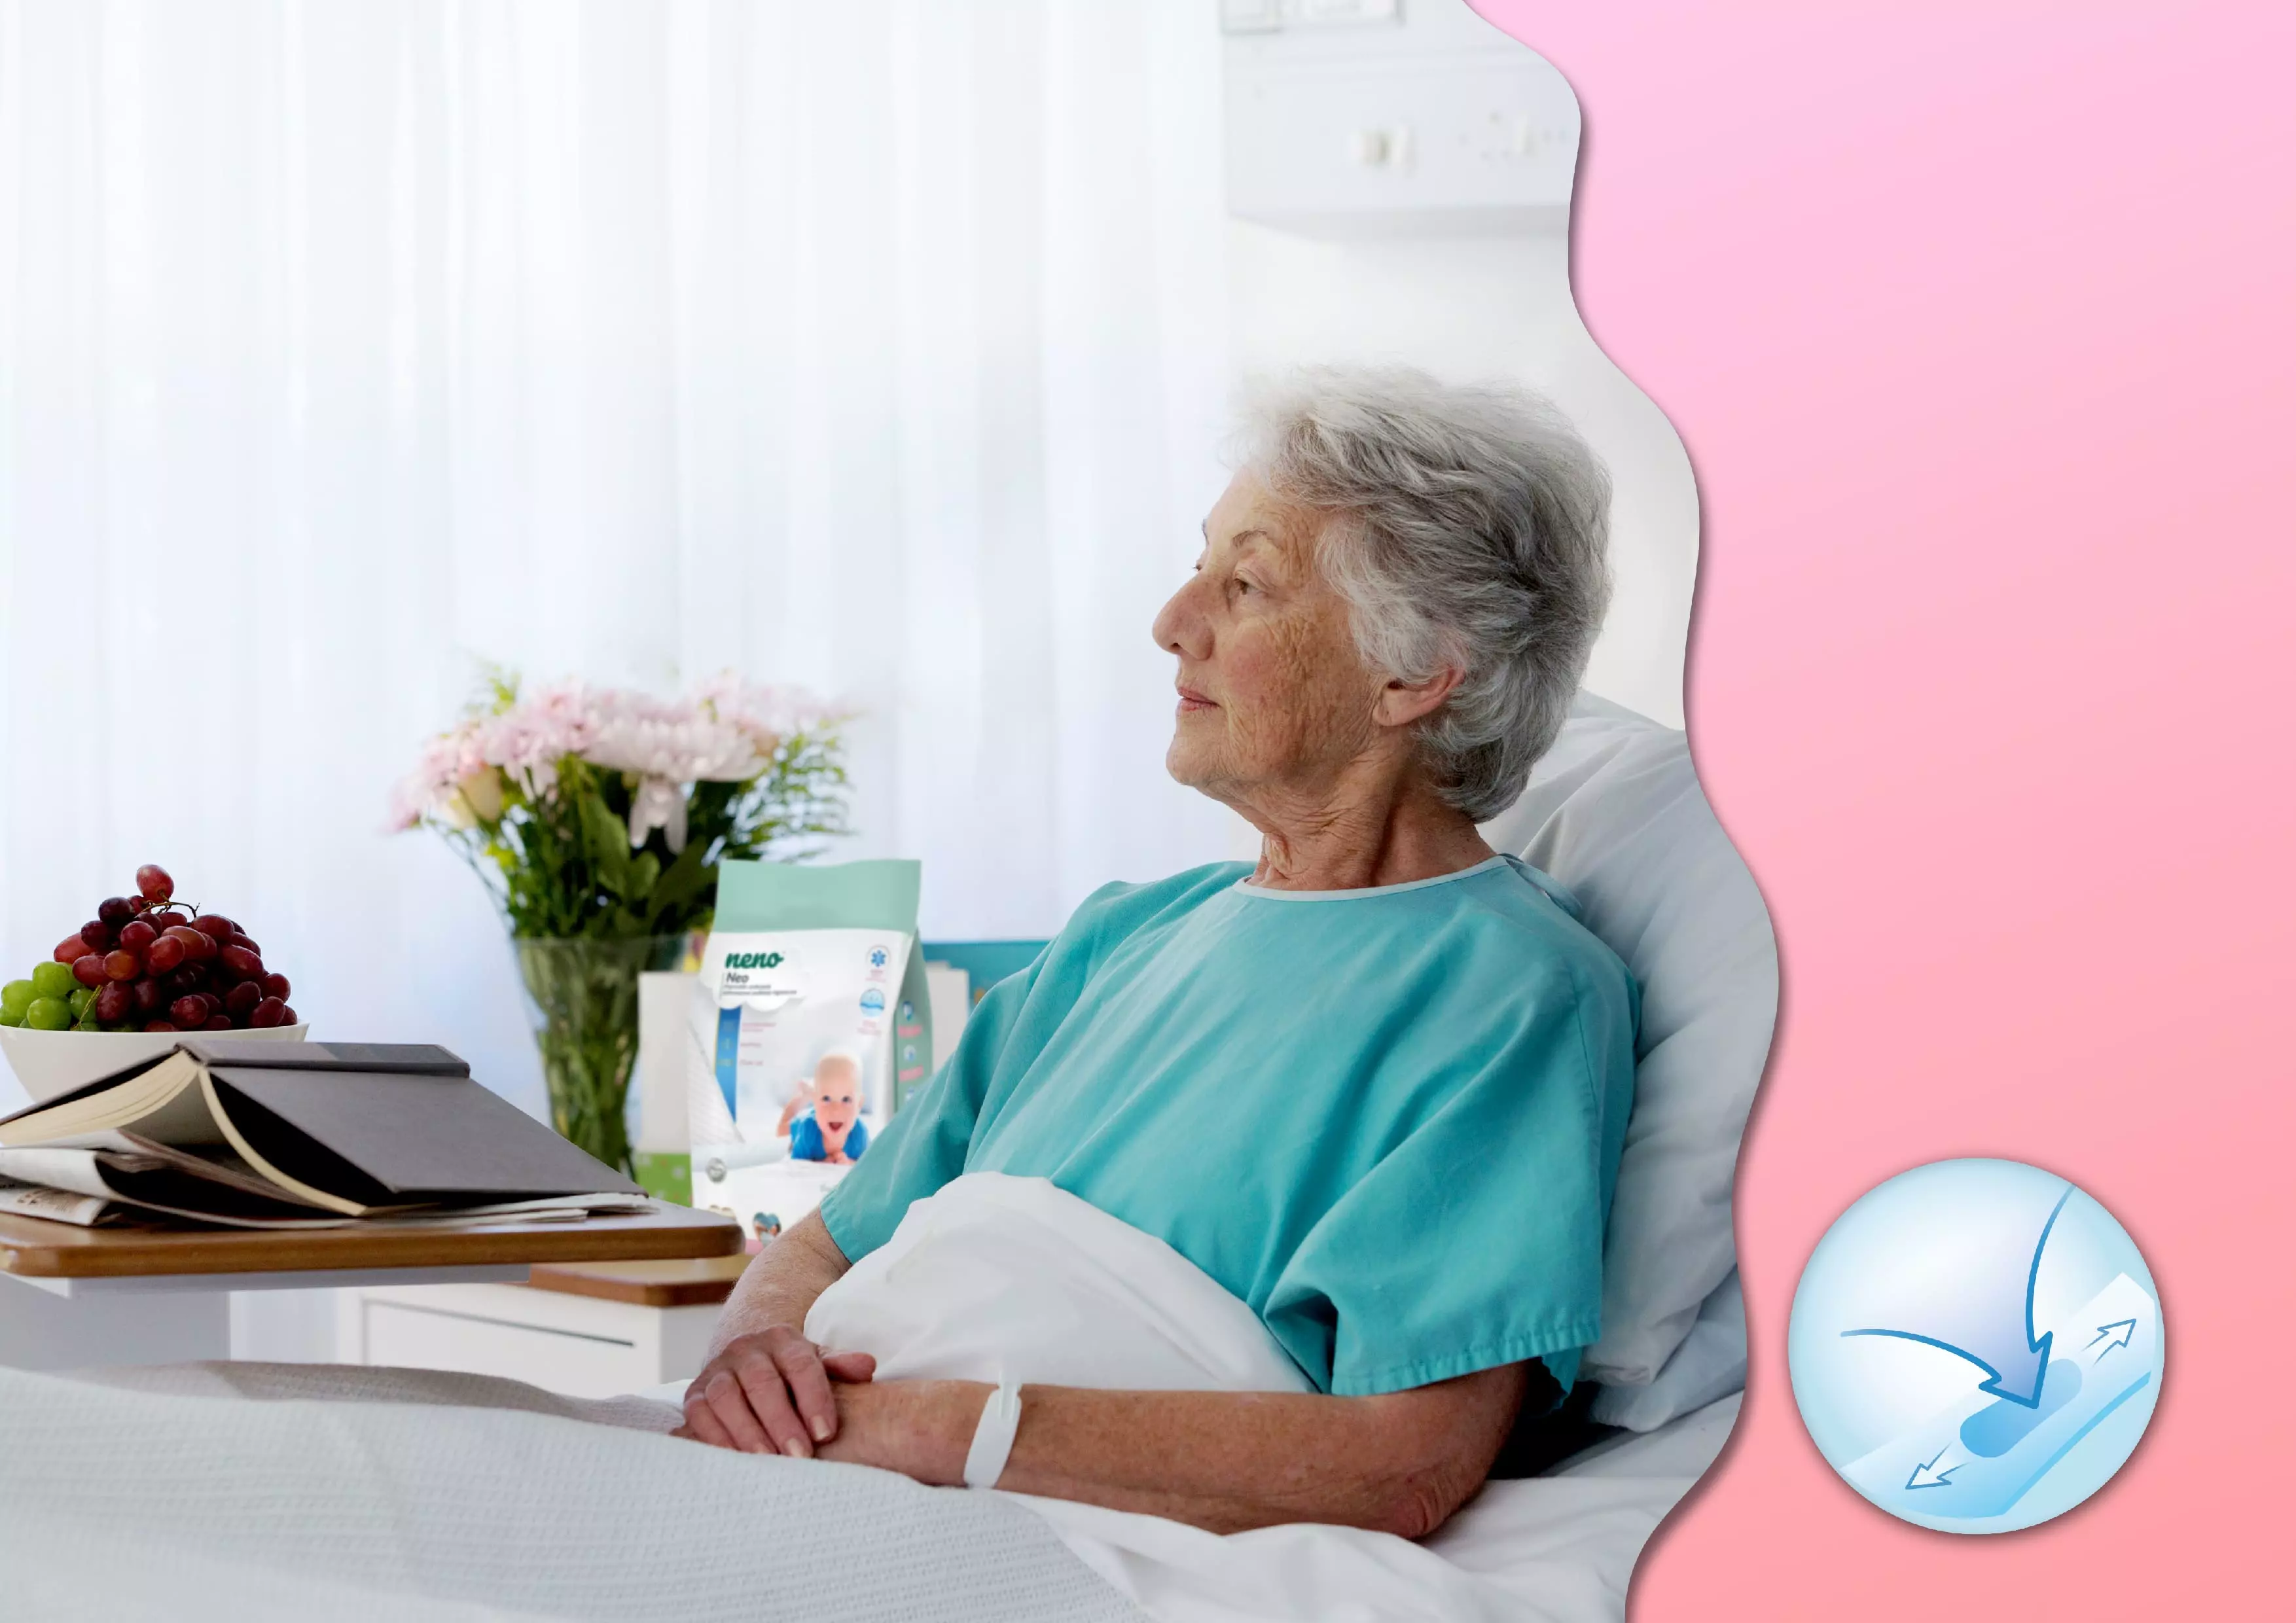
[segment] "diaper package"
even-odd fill
[[[931,1059],[931,1006],[914,931],[921,870],[914,861],[875,861],[820,866],[729,861],[721,865],[715,919],[688,1001],[685,1034],[685,1094],[692,1204],[735,1217],[758,1245],[802,1216],[861,1158],[908,1090],[923,1082]]]

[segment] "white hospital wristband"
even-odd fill
[[[964,1483],[970,1488],[993,1488],[1004,1470],[1017,1431],[1021,1409],[1019,1386],[1009,1381],[1000,1385],[989,1397],[979,1419],[964,1468]]]

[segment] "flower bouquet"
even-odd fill
[[[392,798],[391,827],[434,829],[463,855],[487,884],[510,928],[524,983],[540,1014],[537,1037],[556,1130],[603,1162],[629,1168],[624,1105],[636,1048],[637,973],[676,965],[690,932],[709,927],[722,859],[810,857],[808,838],[846,832],[840,717],[801,693],[719,677],[676,700],[567,683],[522,693],[515,679],[496,673],[462,724],[432,740]]]

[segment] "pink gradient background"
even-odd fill
[[[1587,115],[1573,242],[1578,301],[1599,342],[1673,419],[1697,465],[1705,521],[1688,702],[1703,783],[1766,891],[1781,938],[1786,989],[1779,1039],[1741,1167],[1737,1217],[1754,1352],[1746,1416],[1718,1472],[1659,1534],[1633,1586],[1636,1619],[2237,1617],[2291,1615],[2280,1562],[2296,1471],[2296,1407],[2262,1379],[2296,1360],[2296,774],[2290,762],[2296,663],[2296,5],[2087,4],[1477,1],[1571,79]],[[2116,1482],[2065,1518],[2017,1536],[1957,1539],[1892,1522],[1832,1476],[1794,1415],[1785,1367],[1786,1320],[1800,1267],[1831,1220],[1872,1184],[1915,1163],[1975,1153],[2022,1158],[2071,1177],[2113,1210],[2143,1248],[2162,1291],[2169,1362],[2152,1431]]]

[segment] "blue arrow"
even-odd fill
[[[1935,1470],[1938,1462],[1952,1447],[1949,1441],[1928,1462],[1916,1463],[1905,1486],[1907,1490],[1948,1486],[1953,1473],[1963,1468],[1968,1462],[1959,1462],[1941,1471]]]
[[[2115,1338],[2097,1356],[2098,1362],[2111,1351],[2129,1345],[2136,1323],[2134,1317],[2099,1326],[2096,1334],[2087,1346],[2094,1347],[2110,1338]]]
[[[1978,1389],[2030,1408],[2038,1408],[2053,1339],[2052,1333],[2033,1333],[2033,1299],[2040,1259],[2049,1234],[2072,1191],[2069,1184],[2048,1214],[2024,1271],[2022,1326],[2015,1326],[2004,1311],[1997,1292],[1980,1286],[1964,1291],[1935,1310],[1939,1318],[1960,1321],[1951,1338],[1890,1328],[1864,1328],[1843,1331],[1843,1337],[1878,1336],[1906,1340],[1940,1348],[1979,1367],[1987,1377]],[[1995,1281],[2004,1290],[2013,1288],[2006,1279]],[[1982,1276],[1981,1264],[1971,1271]]]

